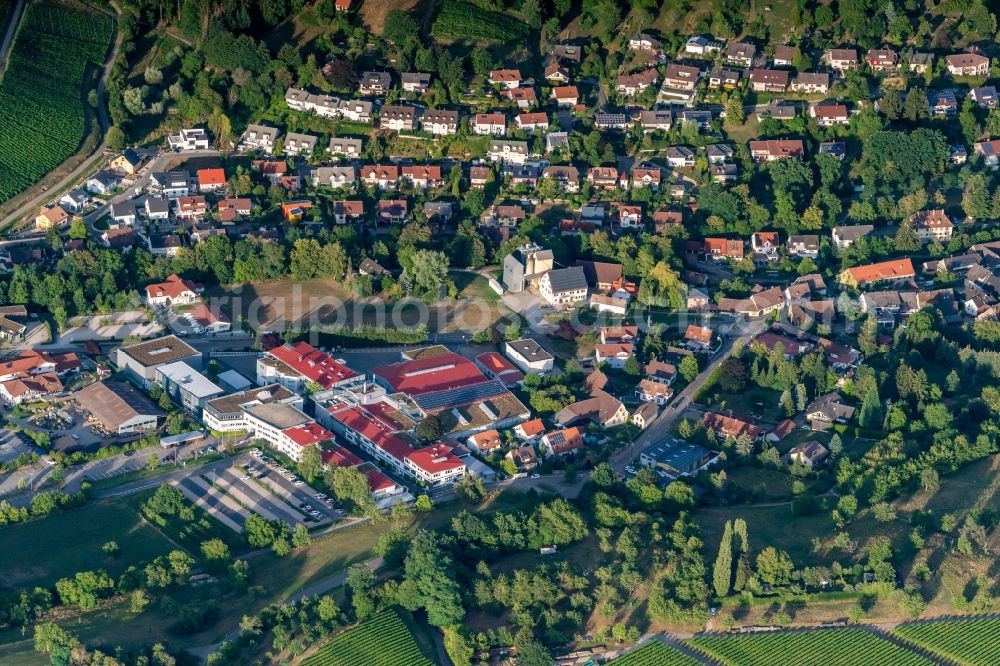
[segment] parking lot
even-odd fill
[[[0,431],[0,462],[5,464],[16,459],[22,454],[30,457],[33,452],[33,448],[27,438],[18,431],[8,429],[4,429]]]
[[[188,499],[223,524],[235,531],[241,531],[247,518],[254,513],[268,520],[285,522],[293,528],[300,523],[310,528],[325,527],[343,518],[345,514],[336,508],[333,501],[323,496],[300,480],[296,479],[291,471],[282,472],[280,465],[260,449],[237,457],[224,467],[217,466],[178,481],[174,483]]]

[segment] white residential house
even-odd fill
[[[150,174],[149,189],[150,191],[161,195],[171,200],[191,194],[192,190],[189,174],[184,171],[172,171],[170,172],[155,172]]]
[[[528,153],[528,143],[525,141],[511,140],[495,140],[491,142],[488,155],[492,162],[498,162],[522,165],[527,161]]]
[[[249,125],[240,142],[240,149],[244,151],[250,151],[257,150],[267,154],[273,154],[276,141],[279,134],[279,129],[255,124]]]
[[[151,221],[165,221],[169,219],[170,209],[170,201],[166,198],[155,196],[147,196],[143,204],[143,212],[146,218]]]
[[[85,182],[85,188],[90,193],[103,195],[110,194],[119,184],[121,179],[115,174],[106,170],[101,170],[96,173]]]
[[[287,155],[311,155],[315,150],[318,140],[317,136],[301,133],[289,132],[286,137],[284,145],[284,153]]]
[[[874,225],[851,225],[834,227],[831,234],[834,247],[838,250],[845,250],[855,243],[858,239],[866,236],[874,231]]]
[[[110,213],[112,221],[115,226],[132,226],[136,223],[137,215],[135,204],[132,200],[118,203],[112,204]]]
[[[506,130],[506,116],[502,113],[478,113],[471,120],[470,125],[473,133],[479,135],[505,136]]]
[[[178,135],[168,135],[168,144],[172,150],[177,152],[201,150],[207,150],[211,146],[207,132],[202,128],[186,128],[179,131]]]
[[[434,109],[427,109],[421,117],[421,126],[423,130],[437,136],[450,135],[457,134],[459,121],[459,114],[457,110]]]
[[[61,207],[68,212],[73,213],[80,213],[91,200],[90,196],[84,189],[78,189],[69,192],[61,197],[58,202]]]
[[[585,274],[582,267],[574,266],[550,271],[543,276],[539,285],[539,291],[543,298],[552,305],[564,307],[576,305],[585,302],[587,298],[588,286]]]

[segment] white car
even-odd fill
[[[537,473],[533,473],[530,478],[533,479],[540,479],[541,477],[541,475]]]
[[[245,474],[241,476],[241,480],[246,481],[250,480],[250,476],[246,474]]]
[[[298,479],[297,479],[292,482],[294,486],[299,486],[303,485],[304,482],[302,480]]]

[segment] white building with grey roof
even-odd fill
[[[543,276],[539,284],[539,291],[543,298],[552,305],[562,307],[571,307],[587,301],[588,286],[583,267],[577,266],[549,271]]]

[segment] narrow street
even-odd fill
[[[11,11],[9,23],[2,42],[0,45],[0,75],[5,71],[9,52],[12,45],[14,36],[16,33],[25,4],[25,0],[19,0]]]
[[[739,338],[728,338],[709,365],[673,399],[670,404],[650,426],[632,443],[613,456],[610,461],[615,473],[624,474],[625,467],[630,465],[642,450],[667,435],[674,423],[689,407],[694,397],[706,383],[711,375],[729,356],[729,352],[737,341],[744,345],[765,329],[766,323],[762,320],[756,320],[748,323]],[[735,320],[733,326],[742,323]]]

